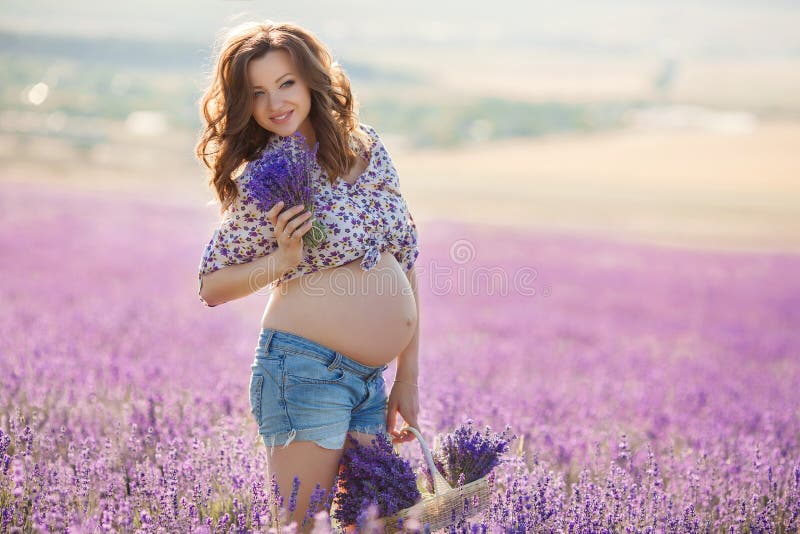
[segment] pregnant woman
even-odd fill
[[[409,431],[395,428],[397,413],[407,426],[417,426],[419,407],[417,386],[419,337],[417,280],[414,265],[418,255],[416,225],[399,190],[399,177],[388,152],[374,128],[358,121],[348,78],[325,47],[311,32],[291,23],[267,23],[240,25],[228,34],[219,51],[213,78],[200,103],[205,125],[196,153],[210,170],[211,180],[224,214],[203,254],[199,274],[199,297],[208,306],[215,306],[267,288],[270,296],[263,314],[249,386],[252,412],[268,451],[268,477],[275,476],[286,505],[295,475],[300,479],[296,510],[290,518],[302,523],[314,486],[331,489],[349,434],[366,445],[380,429],[391,434],[394,443],[415,439]],[[303,244],[302,237],[312,226],[311,206],[275,204],[267,212],[259,208],[248,188],[253,161],[297,131],[305,137],[309,149],[319,143],[313,167],[314,215],[326,228],[326,240],[312,248]],[[396,378],[387,397],[382,373],[396,357]]]

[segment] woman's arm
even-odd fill
[[[310,212],[301,214],[302,204],[284,209],[283,202],[278,202],[266,212],[244,200],[245,196],[241,192],[228,211],[228,216],[223,219],[205,249],[199,268],[198,278],[199,282],[198,297],[209,307],[244,297],[267,286],[302,261],[302,237],[311,227]],[[274,235],[283,235],[280,245]]]
[[[410,382],[417,383],[419,371],[419,334],[420,328],[418,287],[418,282],[415,267],[413,266],[406,274],[411,285],[415,301],[417,316],[416,328],[414,334],[409,343],[398,357],[396,373],[396,379],[406,382]]]
[[[416,272],[413,266],[406,274],[411,284],[415,299],[417,311],[417,325],[411,341],[398,357],[396,373],[396,381],[392,386],[387,403],[387,413],[386,424],[387,430],[392,436],[392,443],[408,442],[416,439],[413,434],[405,430],[401,432],[396,430],[397,414],[401,415],[406,425],[418,428],[419,402],[419,394],[417,385],[419,362],[418,358],[419,334],[419,304]]]
[[[267,286],[290,268],[284,258],[280,248],[269,254],[254,259],[245,263],[227,266],[210,273],[202,274],[200,278],[199,297],[210,307],[216,306],[223,303],[245,297]]]

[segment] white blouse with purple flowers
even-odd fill
[[[322,243],[312,248],[304,245],[304,258],[300,264],[290,269],[268,286],[271,290],[284,282],[308,273],[345,264],[363,256],[360,264],[363,270],[369,270],[376,264],[382,250],[392,253],[406,273],[411,270],[419,254],[416,225],[400,192],[398,175],[388,152],[374,128],[361,122],[358,126],[368,134],[373,143],[367,155],[351,135],[350,146],[370,162],[367,168],[352,185],[340,178],[332,185],[322,169],[315,160],[312,176],[315,217],[324,225],[326,236]],[[236,179],[238,195],[226,211],[203,253],[199,268],[199,282],[202,289],[202,275],[213,272],[223,267],[247,262],[275,251],[278,247],[273,226],[248,189],[252,161],[248,162],[240,177]],[[270,150],[278,146],[280,138],[274,135],[263,150]]]

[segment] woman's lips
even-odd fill
[[[288,111],[285,115],[281,115],[277,116],[282,118],[273,117],[272,116],[271,121],[277,124],[282,124],[286,122],[291,118],[293,111],[293,110]]]

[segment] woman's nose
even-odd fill
[[[266,96],[268,107],[272,111],[279,111],[281,107],[282,100],[277,92],[270,91],[266,92]]]

